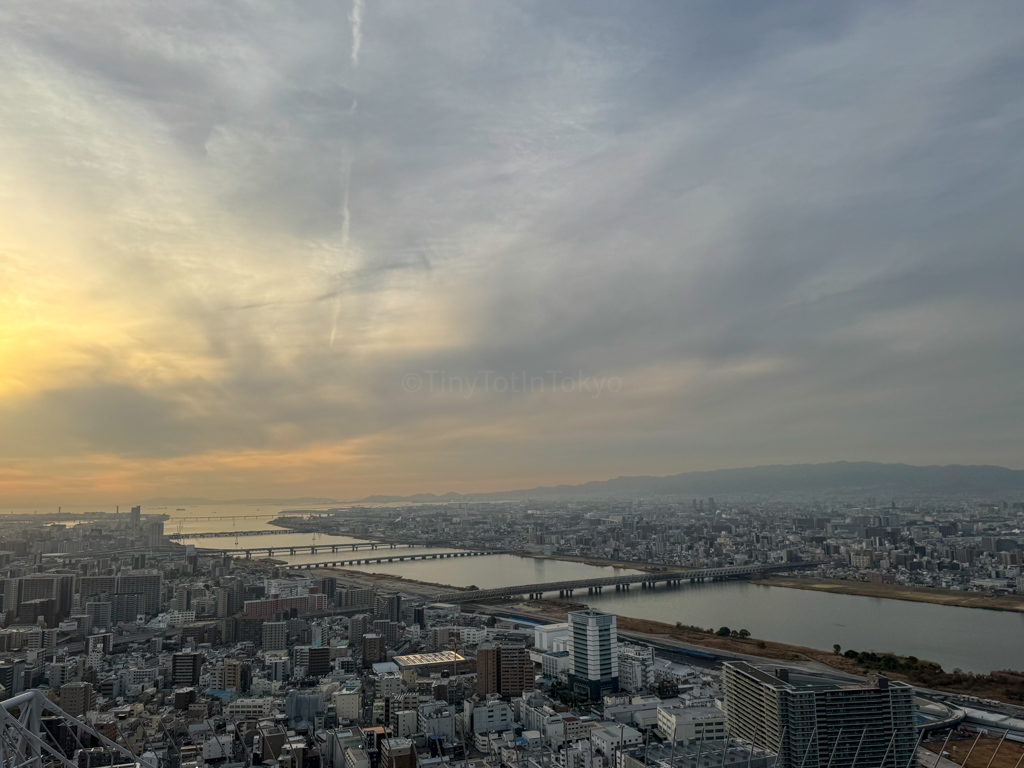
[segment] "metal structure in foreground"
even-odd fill
[[[137,768],[147,768],[130,751],[104,736],[91,726],[67,713],[38,690],[32,689],[0,702],[0,768],[89,768],[93,766],[133,766]]]

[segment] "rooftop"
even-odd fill
[[[393,662],[400,667],[465,662],[466,658],[454,651],[439,651],[441,652],[407,655],[394,657]]]

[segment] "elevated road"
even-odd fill
[[[453,558],[486,556],[490,555],[507,554],[506,552],[492,550],[482,551],[459,550],[451,552],[383,555],[353,559],[306,563],[288,564],[287,569],[303,569],[308,570],[317,568],[334,567],[340,567],[352,565],[374,564],[423,560],[432,560]]]
[[[262,529],[250,531],[224,531],[192,533],[186,533],[182,532],[170,534],[168,538],[176,540],[179,539],[190,539],[213,538],[247,536],[271,535],[275,535],[291,533],[288,529]]]
[[[616,591],[628,591],[632,585],[640,585],[641,589],[652,588],[659,583],[677,585],[686,582],[718,581],[727,579],[744,578],[764,573],[808,566],[802,564],[735,566],[675,571],[653,572],[587,579],[512,586],[485,590],[470,590],[437,594],[435,602],[458,603],[510,597],[540,598],[547,592],[558,592],[561,597],[572,597],[575,590],[586,588],[589,594],[601,593],[605,587],[614,587]]]

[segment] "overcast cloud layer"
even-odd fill
[[[1020,427],[1024,406],[1024,257],[1024,4],[1017,2],[502,2],[213,0],[176,2],[42,0],[0,6],[0,505],[113,501],[157,495],[260,496],[477,491],[754,464],[841,460],[1000,464],[1022,468]]]

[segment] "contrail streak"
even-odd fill
[[[342,263],[349,262],[351,222],[351,216],[349,204],[350,197],[352,160],[350,156],[342,161],[342,186],[341,223],[340,250]],[[333,319],[329,345],[334,346],[340,314],[341,304],[340,295],[335,298]],[[335,282],[339,282],[341,278],[340,273],[335,276]]]
[[[329,343],[331,347],[335,343],[341,312],[341,294],[342,268],[351,263],[351,222],[350,201],[352,168],[354,157],[354,142],[350,139],[346,144],[341,166],[341,179],[342,199],[340,211],[341,216],[340,257],[339,268],[334,277],[335,293],[332,324]],[[351,62],[354,71],[358,68],[362,39],[362,25],[365,6],[365,0],[353,0],[348,16],[351,32]],[[347,114],[351,121],[349,127],[353,129],[358,102],[354,97]]]
[[[358,67],[362,38],[362,26],[363,14],[365,6],[365,0],[353,0],[351,9],[348,17],[351,25],[352,42],[351,53],[351,60],[354,67]]]

